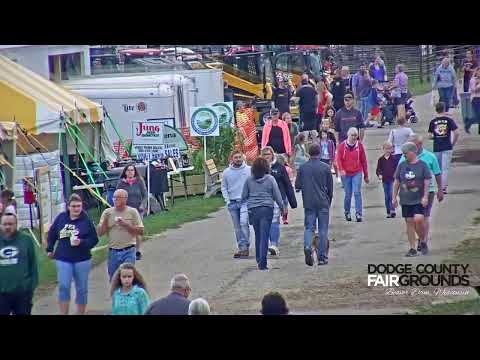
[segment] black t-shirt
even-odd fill
[[[434,152],[440,152],[450,150],[452,150],[451,136],[451,132],[457,129],[458,127],[453,119],[445,116],[434,118],[431,122],[430,121],[428,132],[433,134],[433,148]]]
[[[296,94],[299,98],[299,104],[300,112],[315,113],[317,109],[317,102],[316,100],[317,92],[312,86],[308,85],[304,85],[299,89],[297,90]]]
[[[286,150],[284,145],[282,128],[278,126],[272,126],[269,136],[269,142],[266,144],[274,149],[275,153],[282,154],[286,153]]]
[[[275,106],[280,112],[281,113],[290,112],[290,100],[292,95],[290,89],[286,88],[274,88],[273,90],[272,99],[274,102]]]
[[[350,127],[355,127],[358,129],[366,127],[363,121],[362,115],[358,109],[352,108],[351,110],[347,110],[344,106],[336,113],[334,123],[335,121],[335,131],[337,131],[339,136],[339,143],[347,139],[347,132]]]
[[[337,109],[342,107],[344,103],[344,96],[346,93],[346,88],[345,83],[342,78],[338,77],[332,81],[330,92],[331,91],[333,98],[333,103],[335,108]]]

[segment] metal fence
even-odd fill
[[[341,66],[345,65],[350,67],[351,74],[356,72],[362,63],[371,63],[376,56],[380,55],[385,62],[389,79],[393,77],[395,65],[401,63],[405,65],[407,73],[410,79],[416,79],[421,82],[425,81],[430,82],[434,72],[447,51],[453,62],[456,70],[461,70],[467,49],[475,49],[478,57],[480,48],[478,45],[329,45],[337,65]]]

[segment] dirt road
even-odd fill
[[[436,296],[422,295],[385,295],[385,289],[366,287],[367,263],[439,263],[450,255],[453,248],[462,241],[476,209],[480,207],[480,162],[471,154],[480,153],[480,135],[466,135],[461,129],[461,138],[454,155],[457,161],[452,163],[449,178],[449,193],[443,203],[434,205],[431,255],[407,260],[404,255],[408,249],[403,219],[385,219],[382,185],[374,175],[376,161],[381,152],[381,144],[386,138],[390,129],[367,129],[366,144],[371,183],[363,187],[364,223],[347,223],[343,217],[343,192],[339,185],[335,185],[334,203],[331,212],[330,238],[335,238],[331,245],[329,266],[308,268],[304,263],[303,248],[303,212],[300,194],[297,194],[299,208],[290,212],[290,225],[281,227],[280,255],[278,259],[269,259],[270,270],[266,272],[257,271],[253,250],[250,259],[238,260],[231,259],[234,249],[234,237],[228,212],[224,207],[208,219],[187,224],[176,230],[172,230],[145,243],[143,249],[145,256],[138,264],[140,271],[144,274],[154,299],[168,294],[169,281],[173,274],[184,271],[190,278],[193,289],[192,297],[205,297],[216,314],[257,314],[261,298],[267,291],[276,290],[285,295],[291,309],[296,313],[321,314],[403,313],[414,305],[430,303],[440,299]],[[106,265],[102,264],[91,272],[89,314],[109,314],[111,304],[108,294]],[[420,119],[419,123],[413,126],[414,131],[424,134],[432,115],[429,94],[417,98],[414,105]],[[56,292],[39,300],[34,307],[34,314],[57,314]],[[454,109],[454,118],[461,124],[459,111]],[[461,161],[476,161],[476,165]],[[426,147],[431,149],[431,144],[427,140]]]

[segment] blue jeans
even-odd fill
[[[135,264],[136,256],[136,247],[134,246],[126,250],[119,250],[109,249],[108,254],[108,271],[109,279],[111,280],[115,272],[122,263],[128,263]]]
[[[66,262],[58,260],[55,261],[57,269],[57,274],[59,290],[59,302],[64,302],[62,303],[70,302],[70,297],[72,279],[75,283],[76,295],[76,305],[86,305],[88,298],[88,278],[91,267],[91,259],[80,262]]]
[[[318,247],[317,252],[318,260],[329,260],[326,252],[327,246],[328,237],[329,217],[329,208],[324,209],[304,209],[304,248],[310,249],[311,247],[313,232],[317,227],[317,221],[318,223]]]
[[[256,207],[249,210],[249,216],[250,222],[253,226],[255,234],[255,240],[256,260],[259,268],[263,269],[267,267],[267,262],[268,242],[269,236],[273,215],[273,208],[264,206]]]
[[[362,119],[364,123],[366,122],[368,118],[368,114],[370,110],[369,107],[369,96],[360,98],[360,111],[362,115]]]
[[[269,235],[270,245],[278,247],[279,243],[280,235],[280,219],[281,215],[280,213],[280,209],[276,203],[275,201],[274,203],[273,214],[272,222]],[[282,200],[286,209],[288,205],[288,201],[286,198]]]
[[[391,181],[387,181],[383,182],[384,195],[385,201],[385,205],[387,213],[387,214],[394,213],[395,211],[392,204],[393,190],[393,185],[394,181],[393,180]]]
[[[362,199],[361,194],[362,174],[361,170],[360,172],[354,175],[350,176],[342,176],[341,178],[345,193],[344,200],[344,210],[345,214],[350,214],[352,193],[353,193],[355,200],[355,210],[358,215],[362,216]]]
[[[249,240],[250,231],[249,227],[248,218],[248,212],[246,203],[242,204],[240,200],[232,200],[228,205],[228,210],[231,216],[234,229],[237,244],[239,251],[248,250],[250,245]]]
[[[453,92],[454,87],[452,85],[451,87],[443,88],[438,88],[439,97],[439,101],[445,103],[445,107],[446,107],[445,111],[447,112],[449,109],[452,102],[452,98]]]

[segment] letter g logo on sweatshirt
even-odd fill
[[[0,250],[0,265],[13,265],[18,263],[18,258],[16,258],[19,253],[19,249],[16,247],[12,246],[8,246],[1,249]]]

